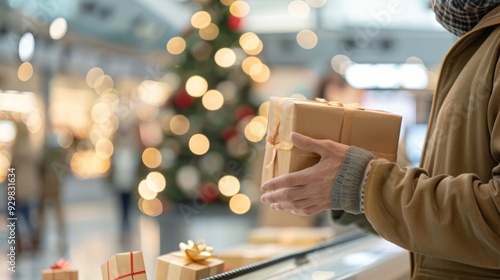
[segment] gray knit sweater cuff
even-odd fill
[[[354,214],[358,214],[362,213],[361,210],[360,200],[361,195],[360,193],[365,170],[368,164],[374,157],[371,153],[363,149],[353,146],[351,146],[345,155],[341,166],[332,188],[332,209],[337,210],[342,210]]]

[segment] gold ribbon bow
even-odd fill
[[[358,103],[353,103],[345,104],[341,102],[337,101],[329,101],[325,99],[321,98],[316,98],[315,101],[326,104],[331,106],[342,107],[346,108],[348,110],[353,110],[357,109],[360,110],[364,110],[364,108]]]
[[[216,256],[212,253],[214,249],[214,248],[206,245],[205,240],[203,239],[198,239],[196,243],[191,240],[188,240],[188,243],[181,242],[179,245],[180,250],[183,252],[187,259],[188,259],[194,262],[201,262],[206,260],[210,258],[214,258]]]

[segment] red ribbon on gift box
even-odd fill
[[[70,267],[70,262],[63,259],[61,259],[59,260],[51,266],[51,269],[66,269]]]
[[[50,267],[52,270],[56,270],[67,269],[69,268],[71,264],[70,262],[63,259],[60,259]],[[55,280],[55,273],[52,273],[52,279]],[[73,276],[71,276],[72,279]],[[72,275],[74,274],[70,274]]]
[[[132,278],[132,280],[134,280],[134,275],[136,275],[145,274],[145,270],[136,271],[134,272],[133,254],[134,253],[130,252],[130,262],[131,272],[127,274],[121,275],[119,276],[114,278],[113,280],[118,280],[123,279],[129,276],[133,277]],[[107,262],[108,280],[110,280],[110,274],[109,263],[109,259]]]

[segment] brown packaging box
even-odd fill
[[[78,280],[78,271],[74,269],[46,269],[42,271],[42,280]]]
[[[136,252],[120,253],[113,256],[105,263],[101,265],[101,269],[102,275],[103,280],[113,280],[118,278],[124,280],[147,280],[146,275],[142,251],[134,251]]]
[[[163,255],[158,257],[157,260],[156,276],[155,280],[195,280],[209,277],[223,272],[224,265],[224,261],[216,258],[210,258],[204,261],[194,262],[184,257],[184,253],[180,251]]]
[[[330,102],[323,100],[316,101],[287,98],[271,98],[269,110],[266,153],[264,159],[262,178],[262,182],[281,175],[301,170],[316,164],[320,159],[319,155],[299,150],[291,145],[290,132],[297,132],[316,139],[328,139],[348,145],[358,146],[372,152],[376,157],[385,158],[391,161],[396,161],[397,152],[402,116],[386,112],[366,109],[350,105],[344,105],[338,102]]]

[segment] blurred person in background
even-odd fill
[[[40,166],[41,184],[41,191],[38,206],[40,226],[40,233],[44,231],[46,223],[46,212],[48,207],[53,207],[55,211],[57,221],[58,243],[58,250],[63,254],[67,248],[66,233],[66,226],[65,213],[63,208],[62,193],[63,180],[67,172],[70,172],[68,164],[66,160],[67,153],[66,150],[59,146],[56,139],[56,135],[50,133],[49,135],[43,149]]]
[[[338,101],[347,104],[352,103],[356,103],[362,105],[364,102],[365,94],[366,90],[352,87],[345,79],[342,75],[332,70],[323,76],[318,83],[315,92],[315,97],[325,99],[329,101]]]
[[[121,245],[126,247],[130,243],[131,225],[131,217],[130,213],[133,195],[138,185],[139,181],[138,173],[141,156],[139,145],[138,136],[132,125],[127,124],[123,124],[118,130],[115,136],[114,147],[114,151],[112,157],[112,164],[109,179],[114,191],[117,195],[119,200]]]
[[[318,153],[321,157],[320,162],[313,167],[269,180],[263,184],[261,202],[269,204],[276,210],[287,210],[299,215],[309,215],[325,210],[342,210],[352,214],[364,214],[379,235],[411,252],[411,279],[500,279],[500,47],[500,1],[455,1],[433,0],[432,4],[437,20],[448,30],[460,38],[448,52],[442,65],[429,119],[425,146],[419,168],[404,167],[384,159],[375,159],[371,153],[358,147],[344,145],[333,141],[313,139],[296,133],[291,135],[293,144],[302,150]]]
[[[12,149],[12,157],[11,166],[15,168],[16,180],[16,216],[20,225],[15,229],[19,231],[16,235],[16,248],[19,248],[19,253],[27,251],[34,251],[38,250],[39,242],[38,226],[34,211],[39,194],[39,186],[40,180],[38,171],[39,165],[39,161],[38,152],[34,145],[27,127],[23,122],[16,122],[16,137]]]

